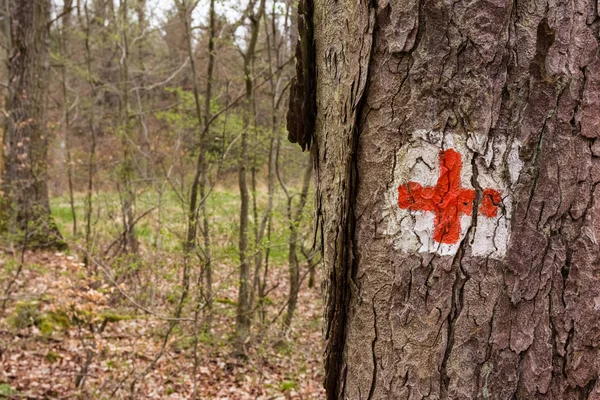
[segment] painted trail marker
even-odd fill
[[[476,197],[476,190],[462,187],[461,180],[462,157],[454,148],[439,152],[439,166],[440,174],[435,186],[425,187],[418,183],[412,181],[398,187],[398,206],[403,209],[431,212],[435,214],[433,239],[438,243],[454,245],[459,242],[461,231],[461,215],[471,216],[473,209],[473,203]],[[501,202],[500,192],[494,189],[484,189],[479,211],[488,218],[496,217],[498,213],[498,206]]]
[[[457,134],[424,129],[411,132],[408,141],[399,147],[395,155],[392,184],[386,186],[383,214],[382,234],[390,237],[394,248],[405,253],[434,253],[441,256],[454,256],[469,233],[468,251],[472,256],[502,259],[508,248],[512,210],[512,192],[520,174],[520,165],[511,161],[518,155],[519,143],[508,143],[500,137],[487,144],[479,142],[476,134]],[[472,222],[477,204],[477,223],[475,227]],[[478,205],[476,187],[481,189]],[[475,154],[481,154],[476,160],[477,165],[473,166]],[[506,172],[506,160],[510,169]]]

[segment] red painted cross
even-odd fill
[[[440,174],[435,186],[425,187],[414,181],[398,187],[398,204],[400,208],[416,211],[429,211],[435,213],[434,229],[434,240],[439,243],[455,244],[459,241],[461,231],[460,220],[461,214],[472,215],[473,203],[477,192],[473,189],[469,189],[461,187],[461,172],[462,164],[461,155],[452,148],[439,153]],[[500,192],[493,189],[485,189],[479,210],[488,218],[497,216],[498,205],[501,201]]]

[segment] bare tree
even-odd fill
[[[206,206],[206,196],[207,170],[208,166],[206,160],[207,135],[211,118],[210,106],[214,63],[215,17],[214,0],[211,0],[209,11],[208,65],[206,91],[204,102],[204,123],[200,95],[200,91],[196,68],[196,64],[192,40],[191,16],[194,9],[198,3],[188,4],[184,0],[177,3],[180,15],[183,20],[187,45],[187,50],[190,63],[195,110],[197,122],[196,128],[199,133],[197,139],[197,159],[194,176],[190,192],[185,250],[186,264],[184,274],[184,287],[189,286],[189,259],[193,250],[196,246],[196,240],[198,228],[199,211],[202,211],[202,234],[204,239],[203,258],[203,272],[205,276],[205,287],[201,296],[208,305],[209,315],[212,309],[212,277],[210,243],[210,226]],[[207,328],[210,324],[210,314],[205,324]]]
[[[270,102],[271,119],[267,171],[267,204],[260,225],[255,223],[255,237],[256,251],[254,271],[254,281],[249,302],[253,305],[256,292],[259,313],[264,329],[265,325],[266,311],[264,307],[264,302],[267,292],[267,279],[269,272],[269,259],[271,247],[271,239],[277,163],[277,152],[279,147],[281,123],[280,110],[286,90],[289,86],[289,79],[284,73],[282,66],[284,60],[288,55],[286,43],[287,37],[279,33],[279,19],[277,13],[277,3],[273,2],[271,10],[271,18],[263,18],[265,29],[265,37],[267,53],[267,67],[269,72]],[[285,31],[289,30],[289,15],[291,7],[286,4],[283,26]],[[256,153],[253,168],[253,191],[256,192]],[[256,215],[256,194],[254,193],[254,206]],[[262,243],[266,238],[266,244]],[[259,219],[255,215],[255,220]]]
[[[77,235],[77,214],[75,208],[73,177],[73,165],[71,145],[71,108],[68,84],[69,77],[67,71],[67,62],[70,58],[69,51],[69,36],[71,33],[71,20],[72,0],[66,0],[63,5],[61,30],[60,35],[60,50],[62,59],[61,72],[63,103],[64,125],[64,143],[66,154],[66,160],[67,178],[69,193],[69,199],[73,221],[72,231],[74,236]]]
[[[203,158],[204,165],[200,179],[200,195],[202,199],[201,208],[203,219],[203,231],[204,247],[203,251],[205,260],[204,270],[205,276],[205,296],[208,314],[205,323],[205,329],[209,330],[212,322],[213,284],[212,260],[210,222],[206,204],[208,167],[206,157],[204,153]],[[212,92],[214,76],[215,52],[215,42],[217,38],[216,23],[215,0],[210,0],[209,9],[208,44],[208,55],[204,112],[205,129],[209,134],[209,126],[212,116],[211,110]],[[206,154],[207,142],[202,146],[202,151]],[[206,135],[204,141],[206,142]]]
[[[128,0],[120,0],[119,6],[120,16],[119,22],[120,26],[120,41],[119,45],[120,55],[119,61],[120,83],[120,97],[119,101],[120,113],[120,118],[119,133],[121,136],[121,142],[123,150],[123,157],[118,171],[122,208],[122,217],[124,228],[123,245],[125,249],[134,253],[138,252],[138,241],[135,232],[135,195],[134,178],[135,168],[134,163],[132,125],[130,119],[130,80],[129,65],[130,55],[128,31],[129,29],[129,11]]]
[[[245,52],[243,52],[245,89],[245,108],[238,165],[238,176],[241,202],[240,208],[239,251],[240,265],[238,303],[236,316],[236,329],[235,352],[244,355],[244,345],[249,335],[251,306],[250,301],[250,278],[251,264],[248,255],[248,237],[250,200],[246,172],[249,163],[248,154],[248,133],[254,121],[253,114],[253,92],[254,88],[253,75],[253,69],[260,24],[265,7],[265,0],[261,0],[256,11],[254,1],[248,7],[248,19],[250,23],[250,30]]]
[[[89,271],[90,265],[89,255],[92,254],[92,228],[93,206],[94,176],[96,165],[96,152],[97,140],[95,112],[90,112],[88,118],[88,124],[90,136],[90,143],[88,161],[88,169],[86,193],[84,201],[85,227],[85,251],[83,259],[85,266]],[[91,36],[91,28],[90,13],[86,2],[84,6],[85,25],[80,17],[80,24],[84,29],[85,62],[87,75],[87,82],[89,86],[89,94],[91,101],[91,106],[94,111],[96,110],[97,92],[96,84],[93,79],[92,60],[91,46],[90,42]]]

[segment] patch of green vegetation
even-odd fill
[[[104,312],[100,314],[100,317],[104,320],[111,323],[128,320],[136,319],[136,316],[131,315],[119,314],[111,312]]]
[[[284,340],[283,340],[279,342],[278,343],[276,347],[278,351],[278,353],[285,356],[289,356],[293,354],[293,348],[292,343]]]
[[[62,358],[62,356],[52,351],[48,351],[48,352],[45,357],[50,363],[54,363],[60,359]]]
[[[149,241],[152,239],[152,234],[153,236],[154,231],[151,226],[150,226],[146,224],[141,224],[137,227],[136,232],[138,239],[145,239]]]
[[[173,290],[166,293],[165,298],[168,302],[172,305],[178,304],[180,302],[182,293],[181,292],[181,288],[177,287],[176,286]],[[189,300],[186,300],[186,304],[187,302]]]
[[[38,302],[17,302],[15,305],[14,313],[8,318],[8,322],[10,326],[18,330],[27,328],[35,325],[41,314],[40,314]]]
[[[182,248],[181,232],[185,232],[187,209],[182,208],[180,195],[173,190],[165,190],[160,197],[158,193],[151,191],[140,192],[136,199],[140,212],[153,208],[157,208],[136,223],[136,233],[140,241],[148,248],[154,248],[158,242],[161,250],[169,252],[181,252]],[[238,255],[236,236],[238,232],[239,206],[239,193],[234,189],[219,187],[214,189],[206,201],[213,236],[225,239],[220,245],[213,247],[214,259],[226,257],[231,258],[234,264]],[[93,228],[99,242],[106,241],[112,242],[122,231],[122,226],[118,219],[121,214],[119,196],[117,192],[109,191],[101,191],[94,195],[94,201],[96,213],[93,223]],[[260,246],[270,246],[270,260],[277,265],[287,263],[288,240],[289,234],[286,214],[284,209],[285,201],[282,193],[275,193],[275,201],[276,207],[273,211],[273,221],[270,242],[264,241]],[[61,232],[70,240],[78,238],[72,237],[72,224],[73,218],[68,194],[51,198],[51,208],[54,219]],[[74,209],[80,221],[84,215],[85,194],[75,193]],[[260,211],[265,206],[267,199],[266,193],[260,190],[257,194],[257,202]],[[157,226],[159,211],[161,224]],[[253,238],[249,238],[249,243],[253,244]],[[308,213],[305,221],[311,218]],[[261,214],[258,222],[262,220]],[[254,231],[249,229],[250,234]]]
[[[7,258],[4,263],[0,269],[0,276],[4,277],[6,276],[13,275],[15,270],[17,269],[20,263],[16,258]]]
[[[78,280],[82,280],[86,279],[87,275],[87,273],[83,270],[79,270],[75,272],[76,275],[75,275]]]
[[[198,341],[199,343],[208,344],[212,344],[214,339],[209,333],[205,332],[201,332],[198,336]]]
[[[296,389],[297,384],[296,383],[295,381],[291,380],[284,380],[280,382],[279,387],[282,392],[284,392]]]
[[[33,264],[28,264],[27,267],[30,270],[43,274],[47,273],[49,270],[48,266],[46,265],[42,265],[35,263],[31,263]]]
[[[263,298],[260,298],[256,301],[258,301],[258,305],[262,305],[264,306],[268,305],[272,305],[276,304],[274,300],[269,296],[267,296]]]
[[[39,301],[32,301],[30,302],[20,302],[16,303],[14,313],[8,318],[8,322],[11,327],[18,330],[36,326],[44,336],[48,336],[57,330],[67,330],[70,326],[71,322],[66,312],[62,311],[53,311],[43,314],[39,309]]]
[[[73,216],[70,204],[63,202],[59,202],[61,203],[54,204],[52,208],[52,214],[56,221],[60,221],[62,225],[63,224],[72,224],[73,220]]]
[[[238,302],[228,298],[217,298],[214,300],[216,303],[229,305],[233,306],[237,306]]]
[[[17,391],[13,389],[12,388],[9,383],[1,383],[0,386],[0,398],[8,398],[17,394]]]
[[[8,196],[4,196],[3,193],[0,197],[0,233],[7,233],[10,222],[11,208],[9,203]]]
[[[42,334],[46,336],[50,336],[55,330],[55,326],[53,324],[49,319],[45,318],[42,317],[37,325],[38,325],[40,330]]]
[[[52,311],[40,316],[36,322],[36,325],[40,330],[42,334],[47,336],[51,335],[54,331],[59,330],[64,330],[68,329],[71,325],[71,321],[66,312],[61,310],[57,311]]]

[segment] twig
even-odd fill
[[[67,14],[71,12],[74,8],[75,7],[70,7],[69,9],[65,10],[60,14],[58,15],[53,19],[47,23],[47,28],[50,28],[54,22],[55,22]]]
[[[103,264],[99,261],[92,257],[86,250],[81,248],[82,247],[77,246],[78,250],[82,252],[87,256],[90,261],[100,268],[107,278],[112,285],[118,290],[121,295],[137,308],[142,311],[159,319],[165,321],[193,321],[193,318],[180,318],[166,317],[159,314],[143,306],[137,302],[121,289],[114,279]]]
[[[112,242],[104,252],[104,256],[106,256],[110,250],[114,245],[122,240],[127,234],[127,229],[125,229],[119,236],[119,237]],[[139,216],[134,220],[129,228],[130,229],[131,229],[144,217],[151,212],[156,209],[156,207],[152,207],[146,211]]]
[[[148,91],[160,86],[164,85],[168,83],[178,75],[185,67],[189,61],[189,57],[187,57],[183,64],[166,79],[163,81],[154,84],[147,87],[135,87],[129,90],[132,92],[141,89]]]

